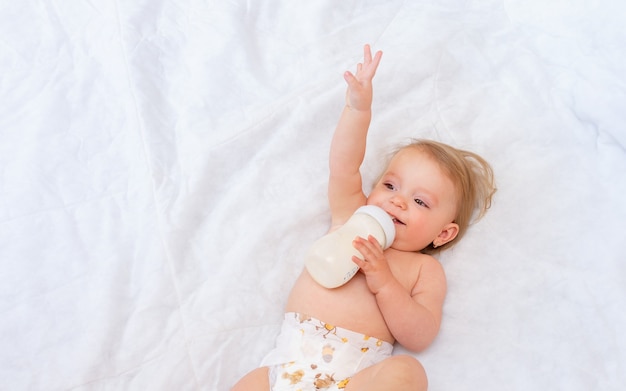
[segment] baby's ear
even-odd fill
[[[441,232],[438,235],[433,242],[433,243],[437,248],[451,241],[458,235],[459,229],[458,224],[452,222],[445,225]]]

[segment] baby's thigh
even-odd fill
[[[379,363],[365,369],[354,375],[350,380],[345,391],[360,391],[385,389],[402,390],[421,391],[426,390],[428,384],[426,374],[423,367],[418,360],[411,356],[407,355],[400,355],[387,358]]]
[[[269,376],[269,371],[267,367],[262,367],[254,370],[249,373],[242,378],[230,391],[270,391]]]

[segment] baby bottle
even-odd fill
[[[352,243],[357,236],[367,238],[370,234],[377,240],[383,249],[389,248],[395,237],[395,228],[392,219],[382,208],[372,205],[367,205],[359,208],[342,227],[318,239],[311,247],[305,259],[305,265],[309,273],[316,282],[327,288],[336,288],[346,283],[355,275],[359,268],[352,260],[353,255],[362,259],[362,255],[354,247]]]

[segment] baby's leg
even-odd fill
[[[387,358],[379,363],[367,368],[356,374],[351,378],[345,390],[348,391],[356,391],[379,390],[387,389],[397,391],[426,391],[428,384],[426,374],[422,366],[419,361],[412,357],[407,355],[400,355]]]
[[[269,376],[269,372],[267,367],[261,367],[263,368],[258,368],[252,371],[243,377],[230,391],[270,391]]]

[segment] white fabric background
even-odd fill
[[[385,52],[375,82],[374,116],[364,170],[367,187],[376,176],[388,150],[412,137],[432,138],[480,153],[493,164],[499,189],[492,210],[454,249],[440,256],[450,282],[442,330],[435,343],[417,356],[428,370],[431,390],[619,390],[626,381],[626,265],[626,206],[626,62],[625,3],[618,1],[458,0],[306,2],[165,0],[91,1],[0,1],[0,390],[227,390],[241,375],[254,368],[274,343],[287,293],[301,268],[303,253],[328,227],[326,185],[328,145],[343,103],[345,87],[341,74],[360,60],[364,42]]]

